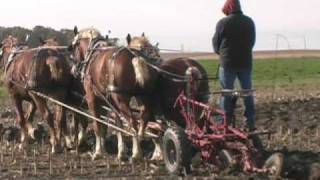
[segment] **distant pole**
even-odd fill
[[[278,49],[278,40],[280,37],[286,41],[288,48],[289,51],[291,48],[290,42],[289,41],[287,37],[281,34],[279,34],[275,35],[277,36],[277,43],[276,41],[277,45],[276,45]]]
[[[307,47],[307,43],[306,36],[303,36],[304,42],[304,48],[306,51]]]
[[[181,44],[181,53],[184,53],[184,44]]]

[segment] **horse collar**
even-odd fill
[[[102,46],[106,45],[105,41],[103,39],[99,38],[97,39],[92,39],[89,44],[88,49],[85,55],[85,58],[83,62],[80,62],[80,65],[78,66],[80,69],[81,79],[83,80],[85,76],[85,73],[89,63],[91,60],[96,49],[97,48],[100,46]]]

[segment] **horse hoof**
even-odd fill
[[[20,143],[18,146],[18,151],[21,152],[26,149],[26,144],[24,143]]]
[[[89,154],[91,157],[92,161],[94,161],[102,158],[102,154],[100,153],[91,153]]]
[[[117,158],[117,160],[121,162],[128,160],[128,158],[123,154],[119,155],[118,153]]]
[[[35,132],[36,134],[36,130],[37,129],[33,128],[29,130],[28,131],[28,135],[34,140],[36,140],[36,137]]]
[[[61,154],[63,151],[64,150],[62,146],[58,145],[54,146],[56,147],[52,147],[52,152],[51,150],[52,154]]]
[[[75,149],[75,147],[71,141],[70,139],[66,139],[65,144],[67,150],[71,150]]]
[[[134,155],[136,156],[132,156],[130,160],[130,162],[141,162],[143,159],[142,155]]]
[[[154,154],[151,158],[150,160],[153,161],[162,161],[163,160],[163,156],[160,154]]]

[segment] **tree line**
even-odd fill
[[[59,31],[49,27],[37,26],[36,26],[32,29],[22,28],[24,27],[15,26],[17,27],[0,27],[0,43],[4,39],[10,35],[11,35],[18,38],[19,42],[25,42],[26,36],[30,36],[29,37],[26,43],[30,48],[37,47],[41,44],[40,43],[39,38],[41,37],[43,39],[56,38],[60,45],[66,45],[70,44],[72,40],[74,35],[73,30],[67,29],[62,29]]]

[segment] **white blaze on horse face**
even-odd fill
[[[143,61],[146,61],[141,57],[136,57],[132,59],[132,63],[134,68],[135,75],[137,83],[142,87],[144,87],[145,81],[150,77],[147,64]]]
[[[73,43],[72,41],[72,46],[76,46],[75,45],[79,39],[79,34],[77,34],[74,38]]]
[[[135,39],[131,41],[130,46],[132,48],[137,50],[141,50],[142,45],[140,41],[139,40],[135,40]]]

